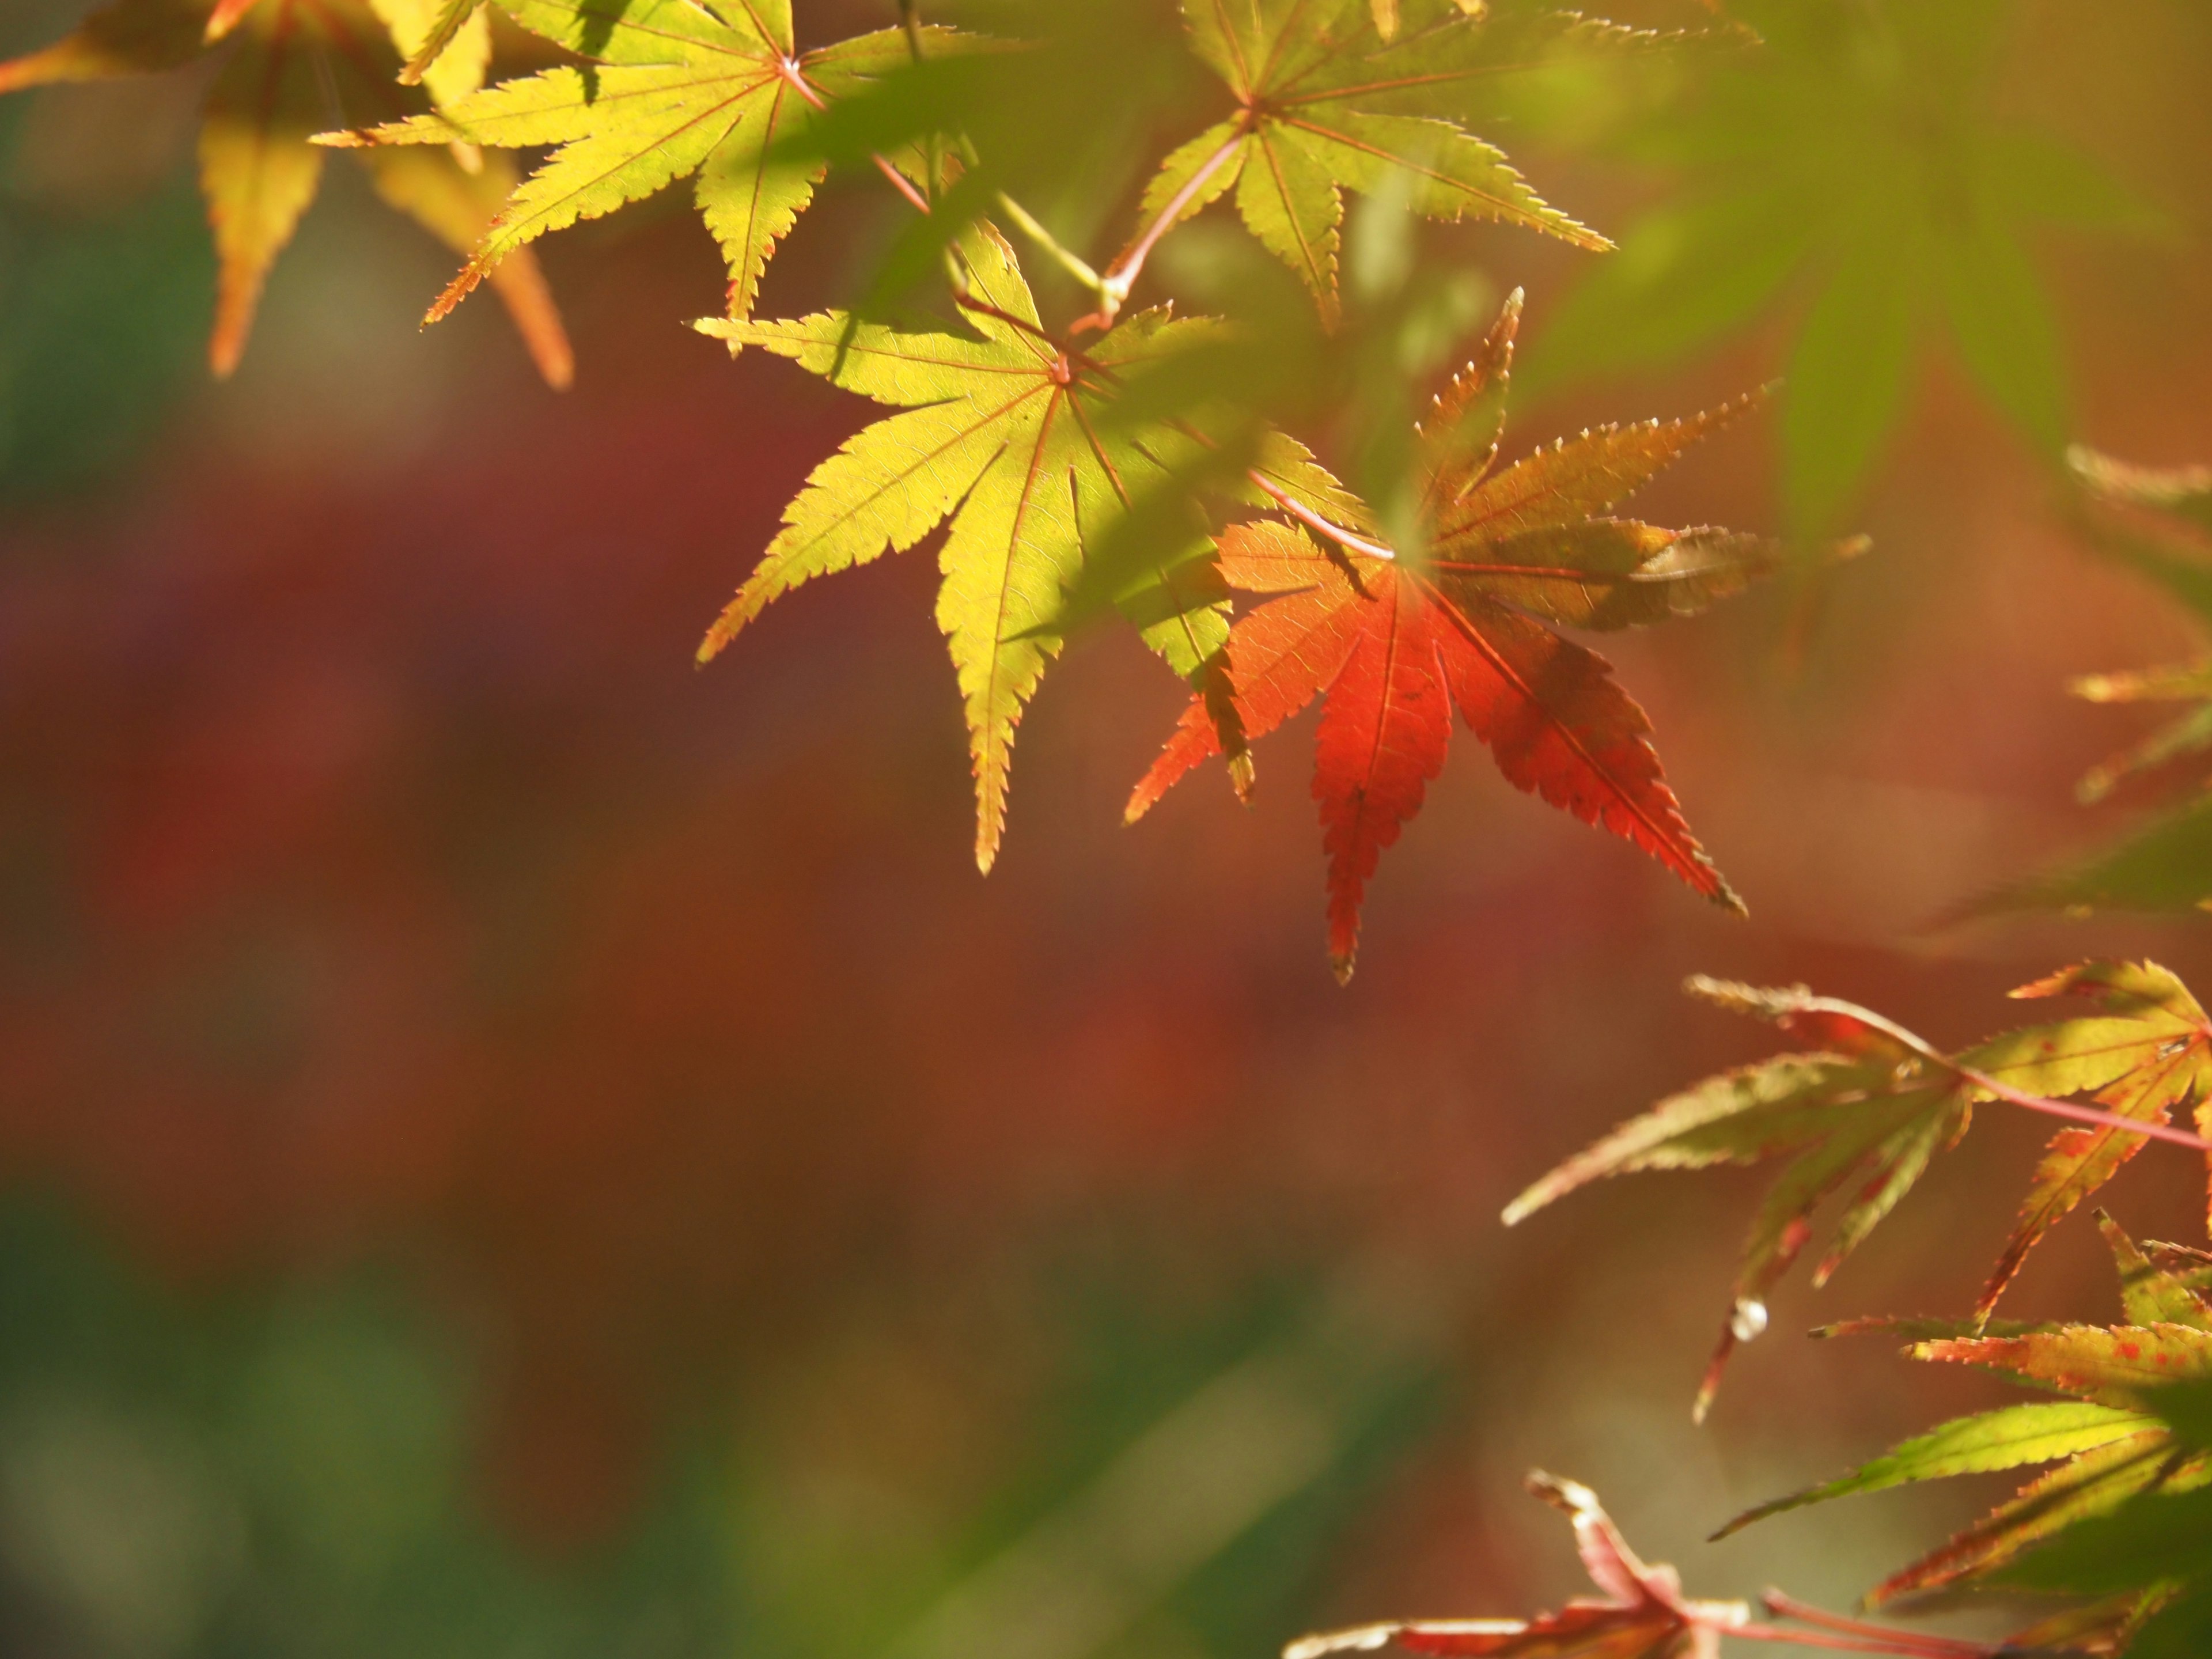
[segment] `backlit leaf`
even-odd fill
[[[1627,38],[1630,33],[1565,14],[1540,14],[1507,24],[1444,0],[1414,0],[1371,10],[1358,0],[1182,0],[1194,50],[1226,83],[1237,106],[1229,117],[1173,152],[1146,191],[1142,216],[1148,224],[1172,208],[1180,220],[1233,188],[1245,226],[1304,281],[1327,319],[1336,317],[1343,189],[1374,191],[1392,176],[1407,183],[1407,208],[1431,219],[1480,218],[1520,224],[1595,250],[1609,242],[1543,202],[1498,151],[1460,125],[1471,95],[1485,79],[1583,45]]]
[[[1077,586],[1086,554],[1199,447],[1164,421],[1130,426],[1106,419],[1121,378],[1205,337],[1212,325],[1146,311],[1103,334],[1066,342],[1045,333],[1010,247],[986,224],[962,240],[970,289],[959,301],[966,331],[909,332],[831,312],[787,323],[702,319],[702,332],[792,357],[813,374],[903,410],[863,430],[818,467],[784,514],[784,528],[700,648],[708,659],[775,599],[805,581],[911,546],[950,517],[937,621],[949,640],[967,711],[978,805],[977,863],[988,871],[1000,844],[1015,726],[1060,644],[1054,630],[1065,590]],[[1226,631],[1225,606],[1200,592],[1192,611],[1171,599],[1149,635],[1179,672],[1193,675],[1218,648]],[[1181,544],[1157,549],[1153,584],[1171,588],[1182,565],[1204,554],[1203,526],[1194,523]],[[1131,590],[1125,602],[1141,607],[1145,594]]]
[[[1844,1477],[1758,1506],[1735,1518],[1713,1536],[1716,1540],[1769,1516],[1854,1493],[1879,1491],[1912,1482],[2054,1462],[2126,1439],[2156,1426],[2156,1420],[2145,1415],[2087,1402],[2067,1401],[2006,1407],[1951,1422],[1903,1443]]]
[[[502,0],[519,23],[591,62],[492,85],[435,113],[323,137],[339,146],[472,143],[495,148],[556,147],[514,193],[428,316],[443,317],[503,259],[539,236],[635,203],[684,178],[695,178],[694,198],[729,267],[728,315],[749,317],[762,274],[776,246],[811,201],[825,165],[788,152],[825,103],[909,57],[904,33],[889,28],[801,54],[795,47],[787,0]],[[941,27],[924,31],[925,48],[935,56],[963,48],[969,39]]]
[[[1771,544],[1714,530],[1674,531],[1603,515],[1698,438],[1746,410],[1752,399],[1685,421],[1596,429],[1494,470],[1494,442],[1520,301],[1515,295],[1471,366],[1442,397],[1420,433],[1423,549],[1417,556],[1382,557],[1372,515],[1315,466],[1282,490],[1301,511],[1335,525],[1327,551],[1300,522],[1260,521],[1232,526],[1218,538],[1218,571],[1231,588],[1275,597],[1238,619],[1225,655],[1236,720],[1223,721],[1205,696],[1195,696],[1162,754],[1133,793],[1126,815],[1133,821],[1194,766],[1218,753],[1231,760],[1319,696],[1325,702],[1316,738],[1315,781],[1328,862],[1329,955],[1340,979],[1352,972],[1364,884],[1443,766],[1455,710],[1484,741],[1514,784],[1639,846],[1711,901],[1739,911],[1741,905],[1691,834],[1650,745],[1644,712],[1615,685],[1602,659],[1557,635],[1550,625],[1618,629],[1697,612],[1775,568]]]

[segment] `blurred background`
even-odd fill
[[[1648,710],[1688,817],[1752,908],[1732,921],[1629,849],[1511,790],[1469,738],[1371,887],[1358,977],[1340,991],[1327,970],[1305,720],[1261,747],[1255,809],[1205,777],[1127,831],[1119,811],[1185,695],[1125,631],[1079,639],[1024,724],[1010,842],[988,882],[973,869],[965,748],[926,552],[806,588],[702,672],[690,653],[813,463],[870,411],[777,360],[728,357],[681,324],[721,304],[718,258],[685,203],[664,199],[544,245],[580,365],[572,392],[546,392],[489,301],[416,331],[453,261],[338,166],[278,271],[236,379],[204,377],[213,270],[190,161],[199,82],[192,74],[0,101],[0,1652],[32,1656],[769,1655],[779,1659],[1255,1659],[1321,1622],[1528,1611],[1583,1590],[1565,1527],[1519,1491],[1532,1464],[1595,1485],[1641,1547],[1714,1595],[1774,1583],[1838,1606],[2008,1486],[1888,1494],[1698,1542],[1729,1514],[2003,1390],[1798,1332],[1829,1318],[1966,1306],[1999,1243],[2043,1133],[1997,1112],[1824,1293],[1792,1281],[1701,1431],[1687,1415],[1760,1175],[1623,1182],[1504,1231],[1504,1200],[1593,1133],[1711,1069],[1771,1051],[1765,1034],[1679,995],[1686,972],[1815,984],[1958,1044],[2013,1021],[2006,989],[2087,953],[2149,953],[2212,990],[2202,919],[1944,921],[1978,891],[2111,837],[2163,797],[2155,779],[2083,809],[2074,778],[2148,722],[2068,698],[2066,676],[2185,657],[2201,644],[2173,603],[2069,534],[2038,438],[2039,385],[2004,407],[1956,330],[1911,333],[1894,405],[1836,514],[1875,542],[1856,564],[1605,649]],[[2127,187],[2129,211],[2024,232],[2054,329],[2064,432],[2136,462],[2211,460],[2212,19],[2181,0],[1999,5],[1971,97],[2028,112]],[[1687,413],[1786,368],[1816,290],[1786,264],[1719,321],[1603,349],[1589,257],[1516,233],[1422,227],[1418,245],[1468,323],[1516,283],[1530,295],[1510,453],[1598,420]],[[1621,104],[1586,95],[1489,127],[1554,202],[1614,234],[1682,199],[1688,160],[1655,142],[1703,71],[1682,70]],[[1787,412],[1717,437],[1648,494],[1646,517],[1775,531],[1817,516],[1779,459]],[[763,309],[795,313],[860,280],[887,232],[879,185],[839,180],[772,270]],[[2078,1219],[2030,1262],[2014,1312],[2114,1317],[2109,1263]],[[2191,1159],[2151,1152],[2108,1200],[2136,1234],[2191,1239],[2203,1212]],[[1243,236],[1217,216],[1164,246],[1153,291],[1202,292]],[[0,15],[0,53],[51,40],[82,8],[40,0]],[[889,20],[890,7],[800,3],[801,36]],[[1789,139],[1735,103],[1746,155]],[[1905,169],[1922,130],[1887,114]]]

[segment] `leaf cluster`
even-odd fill
[[[1702,1418],[1735,1347],[1766,1328],[1765,1298],[1814,1238],[1814,1215],[1833,1194],[1852,1189],[1813,1273],[1823,1284],[1914,1187],[1936,1154],[1959,1145],[1978,1106],[1998,1101],[2075,1117],[2051,1139],[1972,1316],[1984,1326],[2030,1251],[2049,1229],[2102,1188],[2177,1113],[2195,1109],[2200,1131],[2212,1134],[2212,1021],[2177,977],[2155,963],[2090,961],[2019,988],[2016,999],[2081,998],[2094,1006],[2091,1014],[2013,1029],[1948,1054],[1872,1012],[1798,988],[1771,990],[1695,977],[1686,988],[1717,1006],[1770,1022],[1805,1048],[1709,1079],[1630,1121],[1528,1188],[1504,1212],[1509,1225],[1589,1182],[1628,1172],[1786,1161],[1757,1213],[1733,1290],[1731,1309],[1697,1400]],[[2062,1102],[2083,1097],[2088,1111],[2069,1110]]]

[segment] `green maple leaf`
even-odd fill
[[[1995,0],[1735,0],[1729,11],[1757,32],[1758,42],[1711,56],[1692,92],[1620,135],[1624,154],[1677,171],[1683,185],[1622,234],[1620,251],[1570,293],[1550,326],[1542,371],[1553,381],[1673,361],[1794,300],[1807,300],[1785,366],[1783,471],[1789,511],[1800,534],[1825,534],[1840,520],[1905,411],[1920,348],[1943,340],[1986,398],[2044,453],[2055,457],[2068,435],[2070,403],[2056,310],[2032,252],[2037,231],[2051,225],[2106,234],[2154,233],[2160,221],[2078,149],[2043,125],[2006,115],[1995,95],[2014,7]]]
[[[1702,1416],[1735,1346],[1765,1328],[1765,1298],[1813,1238],[1812,1213],[1848,1182],[1859,1182],[1814,1273],[1815,1285],[1825,1282],[1917,1182],[1936,1152],[1955,1146],[1995,1085],[2044,1097],[2089,1094],[2098,1107],[2120,1116],[2159,1124],[2194,1102],[2202,1123],[2212,1119],[2212,1022],[2173,975],[2153,963],[2088,962],[2020,988],[2015,997],[2081,996],[2098,1005],[2094,1015],[2008,1031],[1946,1060],[1932,1055],[1878,1017],[1800,989],[1770,990],[1698,979],[1688,988],[1729,1008],[1768,1019],[1811,1048],[1715,1076],[1627,1122],[1528,1188],[1504,1212],[1509,1225],[1589,1182],[1631,1171],[1753,1164],[1777,1157],[1789,1161],[1758,1212],[1735,1285],[1733,1306],[1698,1397]],[[2014,1231],[1977,1305],[1971,1328],[1979,1330],[2030,1250],[2051,1225],[2100,1189],[2142,1146],[2145,1137],[2112,1124],[2068,1124],[2055,1134],[2033,1179]]]
[[[846,441],[784,511],[784,527],[700,648],[708,659],[775,599],[806,580],[913,546],[949,517],[936,618],[948,639],[965,704],[978,801],[977,863],[988,871],[1000,843],[1015,726],[1058,647],[1065,592],[1079,584],[1085,557],[1203,447],[1180,421],[1120,419],[1115,398],[1127,378],[1206,339],[1216,325],[1149,311],[1073,343],[1046,333],[1012,251],[994,228],[979,222],[960,240],[968,288],[958,301],[966,331],[907,331],[833,311],[789,322],[704,319],[696,326],[738,347],[749,344],[785,356],[837,385],[902,410]],[[1146,638],[1182,674],[1196,676],[1219,650],[1227,635],[1226,600],[1204,566],[1205,522],[1192,515],[1120,595],[1125,609],[1146,620]]]
[[[1940,1547],[1887,1578],[1866,1599],[1875,1604],[1954,1584],[1984,1583],[2024,1553],[2152,1493],[2170,1496],[2197,1491],[2212,1480],[2212,1461],[2175,1429],[2170,1403],[2177,1386],[2212,1382],[2212,1304],[2100,1212],[2099,1220],[2119,1272],[2126,1323],[2113,1328],[2069,1324],[1985,1335],[1960,1334],[1917,1340],[1905,1352],[1922,1360],[1975,1365],[2027,1385],[2070,1396],[2063,1401],[2005,1407],[1948,1423],[1838,1478],[1757,1507],[1730,1522],[1716,1538],[1771,1515],[1844,1496],[1958,1475],[2049,1464],[2053,1466]],[[2144,1610],[2137,1595],[2102,1609],[2100,1616],[2117,1626]]]
[[[1328,320],[1337,317],[1342,190],[1376,191],[1389,179],[1403,188],[1409,210],[1434,219],[1481,218],[1524,225],[1595,251],[1610,247],[1607,240],[1545,203],[1495,148],[1460,125],[1470,94],[1484,80],[1581,42],[1628,33],[1563,14],[1540,13],[1508,27],[1449,0],[1408,0],[1401,28],[1396,5],[1370,9],[1359,0],[1182,0],[1193,47],[1235,94],[1236,110],[1170,154],[1143,199],[1143,220],[1179,222],[1232,189],[1246,227],[1302,277]]]
[[[90,15],[76,31],[42,50],[0,64],[0,93],[44,84],[100,80],[174,69],[210,53],[222,61],[209,89],[198,145],[201,181],[220,265],[216,318],[210,344],[210,367],[218,376],[231,373],[242,355],[268,275],[319,191],[325,155],[309,141],[336,110],[368,118],[399,116],[425,105],[423,94],[395,85],[401,52],[428,37],[424,0],[116,0]],[[451,246],[465,251],[477,240],[515,180],[503,157],[472,169],[443,151],[364,156],[378,194]],[[574,368],[561,321],[533,261],[522,261],[503,274],[499,289],[541,371],[552,384],[566,385]],[[481,67],[465,34],[430,66],[431,90],[461,88]]]
[[[773,249],[810,203],[826,165],[796,147],[825,103],[908,59],[910,44],[902,31],[887,28],[805,53],[796,49],[788,0],[501,0],[523,27],[591,61],[489,86],[436,113],[354,132],[325,134],[319,142],[344,147],[465,143],[504,149],[556,145],[552,155],[520,185],[428,315],[441,318],[502,261],[538,237],[647,198],[678,179],[695,176],[695,201],[729,265],[728,314],[747,317]],[[973,38],[932,27],[921,32],[927,51],[939,56],[975,45]]]

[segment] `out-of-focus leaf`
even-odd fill
[[[2073,474],[2093,495],[2110,504],[2147,508],[2174,515],[2198,530],[2212,535],[2212,469],[2201,466],[2154,468],[2132,465],[2078,446],[2069,452],[2068,461]]]
[[[2028,909],[2180,911],[2212,906],[2212,799],[2202,798],[2155,819],[2112,845],[2073,864],[1999,888],[1975,901],[1963,914],[1972,916]]]
[[[2087,805],[2102,799],[2127,777],[2163,766],[2171,761],[2212,748],[2212,664],[2200,663],[2139,671],[2126,671],[2078,677],[2069,682],[2068,690],[2087,701],[2107,704],[2172,700],[2201,705],[2089,769],[2077,785],[2077,796]]]
[[[1784,478],[1790,513],[1798,534],[1811,535],[1839,520],[1889,433],[1905,398],[1916,325],[1913,297],[1905,281],[1896,245],[1869,234],[1847,251],[1809,311],[1787,366],[1783,426]]]
[[[1913,389],[1917,347],[1944,335],[1986,398],[2043,453],[2056,456],[2071,419],[2054,307],[2035,265],[2034,237],[2047,224],[2107,237],[2170,234],[2168,221],[2066,138],[2010,114],[2002,74],[2020,9],[1990,0],[1739,0],[1728,8],[1759,42],[1686,58],[1679,96],[1626,126],[1616,141],[1624,153],[1673,169],[1680,183],[1622,234],[1620,256],[1589,274],[1561,307],[1547,344],[1561,378],[1664,362],[1694,350],[1778,307],[1805,307],[1787,372],[1791,398],[1783,462],[1789,517],[1800,535],[1829,533],[1878,459]]]
[[[423,97],[394,84],[399,65],[391,29],[409,27],[408,0],[384,0],[392,27],[363,0],[252,0],[216,10],[204,0],[118,0],[56,45],[0,66],[0,92],[51,82],[106,78],[177,66],[213,46],[224,58],[210,91],[199,140],[200,178],[218,259],[216,316],[208,353],[214,373],[227,376],[239,363],[270,270],[318,191],[324,157],[309,138],[334,118],[393,118],[423,105]],[[379,193],[443,239],[464,250],[489,220],[500,187],[512,177],[500,169],[470,173],[453,154],[442,153],[376,173]],[[571,364],[557,314],[535,268],[522,269],[503,288],[503,295],[541,369],[554,385],[566,384]]]
[[[2069,466],[2080,491],[2079,524],[2097,548],[2161,585],[2208,626],[2212,620],[2212,471],[2203,467],[2149,468],[2134,465],[2077,446],[2068,452]],[[2177,910],[2212,903],[2212,802],[2201,799],[2161,815],[2088,856],[2039,875],[2002,885],[1963,909],[1968,917],[2029,908]],[[2100,800],[2124,780],[2212,749],[2212,663],[2200,661],[2166,667],[2077,677],[2069,684],[2075,695],[2096,702],[2179,702],[2197,705],[2089,769],[2076,787],[2083,801]]]
[[[2001,223],[1984,221],[1966,225],[1932,243],[1939,286],[1953,340],[1968,371],[1990,400],[2048,453],[2058,453],[2069,436],[2069,400],[2056,317],[2027,251],[2012,230]]]
[[[486,156],[473,171],[459,167],[449,153],[422,149],[392,150],[367,153],[363,157],[377,193],[391,205],[410,215],[451,248],[465,254],[481,238],[519,181],[515,168],[505,156]],[[563,389],[574,381],[574,359],[560,314],[536,258],[526,254],[503,262],[489,276],[543,377],[550,386]]]
[[[1704,199],[1664,204],[1646,216],[1627,242],[1572,286],[1552,314],[1542,351],[1532,358],[1527,379],[1534,394],[1588,376],[1668,363],[1745,323],[1771,299],[1800,264],[1810,243],[1810,231],[1796,193],[1779,185],[1765,185]],[[1623,309],[1635,313],[1634,328],[1615,328],[1610,319]]]
[[[834,312],[784,323],[704,319],[696,326],[735,347],[752,344],[794,359],[811,374],[904,410],[863,430],[819,466],[785,513],[785,526],[701,647],[702,660],[713,656],[772,601],[801,583],[911,546],[950,517],[937,621],[949,641],[965,702],[978,801],[977,864],[988,871],[1002,838],[1014,728],[1060,644],[1052,629],[1064,592],[1078,583],[1083,559],[1141,499],[1188,464],[1197,441],[1162,421],[1131,432],[1101,422],[1122,380],[1200,337],[1216,325],[1146,311],[1100,336],[1061,341],[1045,332],[1012,250],[994,229],[978,225],[962,242],[969,289],[958,299],[967,331],[905,331]],[[1170,592],[1169,615],[1152,622],[1164,651],[1187,674],[1213,655],[1228,629],[1218,596],[1193,593],[1194,609],[1174,611],[1179,574],[1199,539],[1194,532],[1158,550],[1158,582]],[[1139,606],[1144,596],[1133,591],[1116,597]]]
[[[1285,486],[1275,498],[1298,522],[1260,521],[1233,526],[1218,539],[1221,574],[1234,589],[1277,596],[1239,619],[1226,647],[1233,722],[1202,690],[1128,803],[1133,822],[1191,769],[1217,754],[1237,764],[1248,744],[1323,696],[1314,776],[1328,860],[1329,957],[1340,980],[1352,970],[1364,884],[1443,766],[1456,708],[1515,784],[1644,848],[1702,895],[1730,909],[1741,905],[1692,835],[1662,774],[1643,712],[1613,684],[1603,660],[1558,636],[1552,626],[1624,627],[1696,613],[1775,568],[1771,544],[1707,530],[1677,532],[1604,515],[1701,436],[1743,411],[1753,399],[1685,421],[1596,429],[1493,471],[1519,301],[1516,293],[1472,364],[1440,395],[1419,434],[1425,550],[1417,557],[1387,557],[1373,514],[1316,467],[1321,495]],[[1327,550],[1307,532],[1326,524]]]
[[[0,94],[40,85],[100,80],[177,68],[198,58],[204,49],[210,0],[112,0],[94,10],[74,32],[44,49],[0,64]]]

